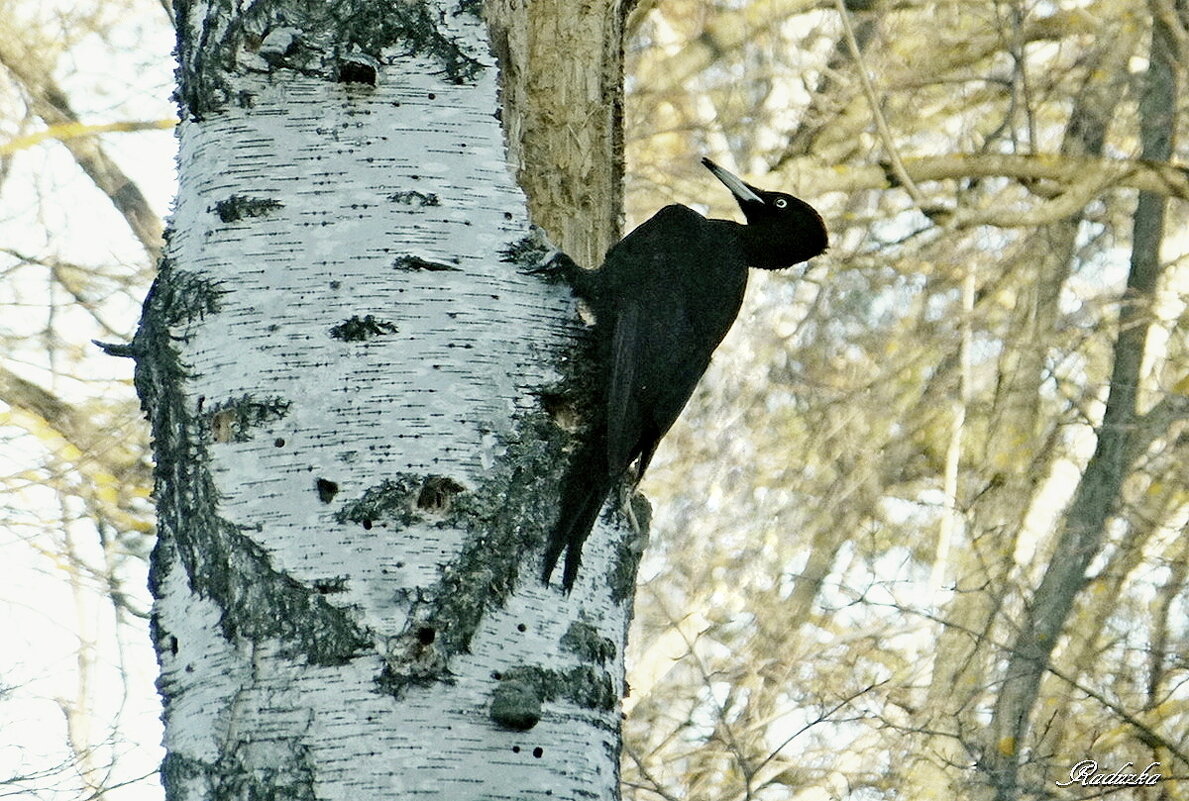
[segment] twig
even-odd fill
[[[924,197],[904,167],[881,109],[867,70],[844,0],[834,0],[839,13],[848,47],[858,69],[860,80],[871,109],[878,133],[890,160],[892,169],[898,181],[906,190],[917,207],[924,210],[925,204]]]

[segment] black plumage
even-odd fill
[[[600,270],[576,272],[571,278],[575,293],[588,305],[595,318],[594,333],[602,378],[597,401],[602,408],[591,424],[563,482],[559,517],[546,546],[543,579],[547,584],[562,551],[566,550],[563,585],[569,591],[576,579],[582,547],[607,496],[637,459],[636,481],[642,477],[659,442],[677,418],[708,365],[713,352],[733,324],[744,297],[748,267],[780,269],[809,259],[827,249],[827,233],[821,218],[810,205],[791,195],[757,189],[705,158],[702,163],[732,191],[748,223],[708,218],[683,205],[668,205],[610,249]]]

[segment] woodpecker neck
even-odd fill
[[[737,224],[736,234],[744,252],[747,266],[762,269],[783,269],[817,256],[826,249],[826,234],[820,219],[815,214],[798,220],[792,224],[786,219],[770,225],[765,222],[746,224]]]
[[[787,265],[778,263],[778,254],[772,243],[759,226],[751,225],[740,225],[738,234],[742,245],[748,267],[763,269],[779,269]]]

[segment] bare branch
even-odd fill
[[[903,166],[909,177],[917,184],[960,179],[1002,177],[1028,182],[1042,180],[1053,181],[1070,188],[1095,180],[1105,188],[1113,186],[1150,192],[1178,199],[1189,199],[1189,168],[1175,163],[1132,159],[1118,159],[1066,156],[1050,153],[1029,155],[952,153],[944,155],[903,158]],[[801,159],[788,163],[787,172],[796,176],[798,184],[817,193],[838,192],[851,193],[866,190],[879,190],[895,187],[897,179],[888,165],[824,166],[809,159]]]
[[[53,125],[43,130],[13,138],[6,142],[0,144],[0,156],[11,154],[20,150],[32,147],[48,139],[54,139],[62,141],[112,132],[134,132],[172,128],[178,122],[174,119],[143,121],[129,121],[90,125],[78,122]]]
[[[161,256],[163,223],[151,208],[139,188],[108,155],[94,135],[58,139],[70,152],[80,167],[109,199],[125,220],[153,263]],[[79,126],[81,122],[70,106],[65,94],[55,82],[44,64],[31,63],[27,53],[17,52],[8,39],[0,39],[0,62],[21,85],[25,92],[30,109],[50,127]]]
[[[846,42],[856,66],[863,89],[866,96],[875,125],[896,177],[908,193],[918,208],[923,208],[925,204],[924,198],[914,181],[905,168],[894,139],[881,109],[881,105],[871,81],[861,49],[856,37],[844,0],[835,0],[836,8],[843,26]]]

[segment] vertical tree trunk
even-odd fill
[[[601,525],[587,548],[583,575],[572,596],[538,584],[539,558],[571,436],[551,416],[574,387],[572,303],[566,289],[527,272],[545,253],[530,231],[525,198],[508,167],[496,72],[505,67],[503,120],[535,103],[533,77],[549,60],[525,64],[517,47],[504,47],[497,65],[477,2],[257,2],[244,7],[179,1],[180,188],[161,273],[148,299],[136,341],[137,386],[154,427],[160,538],[153,557],[154,635],[161,665],[167,752],[162,776],[169,798],[616,798],[622,658],[635,564],[626,533]],[[617,101],[622,10],[609,0],[583,6],[606,39],[581,52],[556,49],[575,75],[599,75],[581,103],[601,110],[569,163],[528,170],[553,176],[561,200],[581,193],[585,207],[559,230],[582,254],[597,254],[614,236],[619,170]],[[496,42],[565,28],[567,8],[537,4],[492,15]],[[587,210],[597,209],[598,224],[582,225]]]

